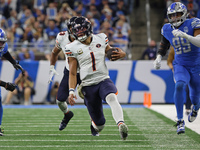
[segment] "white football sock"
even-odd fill
[[[117,123],[121,121],[124,121],[123,115],[123,111],[121,106],[118,101],[117,96],[113,93],[112,93],[106,96],[106,102],[108,103],[111,108],[112,114],[113,117],[116,122]]]
[[[60,109],[64,114],[68,112],[68,106],[66,102],[63,102],[56,100],[57,104],[58,105]]]

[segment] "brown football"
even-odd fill
[[[118,49],[117,49],[113,47],[114,48],[110,48],[107,52],[107,57],[110,61],[112,57],[111,56],[113,53],[113,51],[117,51],[118,53]]]

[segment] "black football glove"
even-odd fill
[[[19,66],[19,61],[16,61],[16,64],[13,65],[16,70],[20,70],[19,69],[22,71],[22,75],[24,75],[25,71],[24,70],[21,66],[20,64]]]
[[[13,83],[7,82],[5,86],[5,89],[10,91],[14,91],[17,86],[17,85]]]

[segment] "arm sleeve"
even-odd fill
[[[188,38],[187,38],[189,41],[190,42],[194,45],[198,47],[200,47],[200,35],[194,36],[196,37],[188,35]]]
[[[15,63],[16,65],[16,62],[13,58],[8,51],[2,56],[5,58],[11,63],[14,65]]]
[[[166,53],[170,46],[170,42],[162,35],[160,44],[159,49],[157,53],[161,55],[162,57],[166,55]]]

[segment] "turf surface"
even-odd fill
[[[108,108],[104,108],[104,113],[106,120],[106,125],[99,137],[92,137],[90,131],[90,118],[86,109],[84,108],[74,108],[70,109],[74,112],[74,116],[67,126],[67,128],[59,132],[58,127],[63,116],[59,109],[37,108],[32,109],[20,108],[17,109],[13,108],[4,109],[4,113],[2,126],[4,127],[4,136],[0,137],[0,150],[43,150],[41,149],[53,150],[57,149],[62,150],[109,150],[135,150],[139,149],[142,150],[167,149],[165,150],[174,149],[185,149],[189,150],[196,149],[200,149],[200,135],[187,128],[185,134],[179,135],[176,134],[176,127],[172,126],[176,123],[161,115],[147,108],[123,108],[125,121],[129,128],[129,135],[126,141],[121,141],[118,129],[112,117],[111,110]]]

